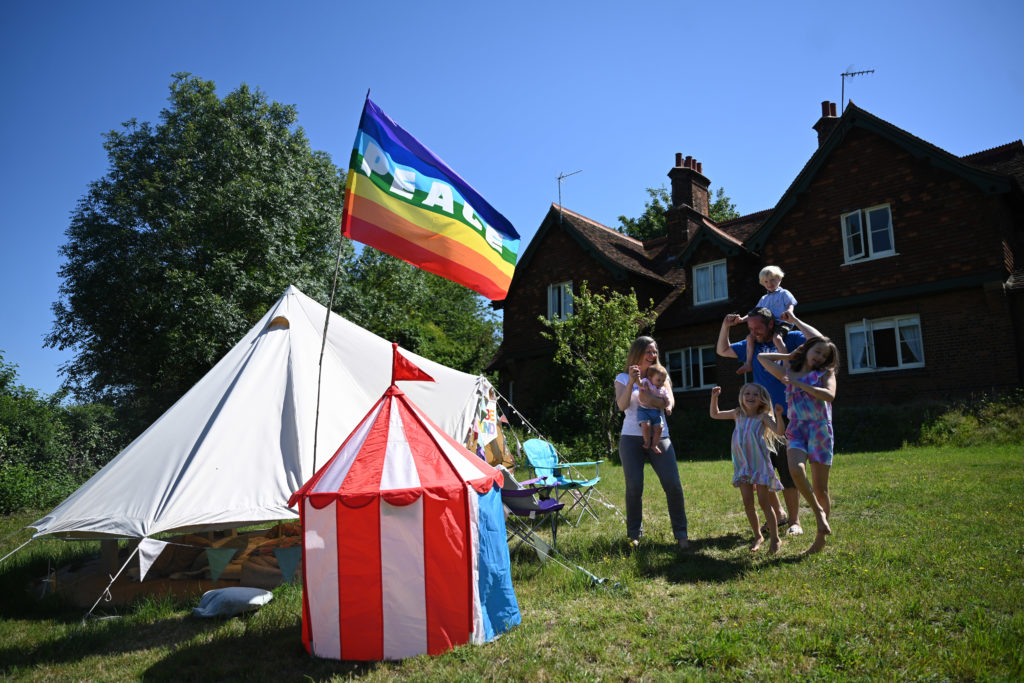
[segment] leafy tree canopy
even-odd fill
[[[0,351],[0,515],[29,507],[46,507],[57,503],[114,456],[124,444],[124,435],[119,431],[111,407],[97,404],[67,406],[62,404],[63,392],[46,397],[18,383],[16,366],[6,362]]]
[[[367,329],[416,353],[464,372],[479,373],[496,351],[500,340],[500,324],[488,303],[466,287],[414,267],[405,262],[372,248],[364,248],[349,268],[348,285],[336,306],[342,315]]]
[[[198,380],[292,283],[320,301],[326,301],[338,243],[343,178],[326,153],[311,150],[293,107],[270,101],[261,91],[243,85],[220,99],[213,82],[178,73],[171,84],[169,102],[156,125],[131,120],[103,136],[110,168],[104,177],[92,183],[72,214],[59,275],[64,279],[54,309],[55,322],[46,342],[51,347],[75,349],[76,355],[64,368],[67,383],[79,399],[104,399],[131,410],[141,426],[149,423]]]
[[[667,234],[666,215],[671,206],[671,196],[667,187],[663,186],[656,188],[646,188],[649,197],[642,214],[636,218],[629,218],[623,215],[617,217],[621,225],[616,229],[621,233],[642,241],[653,239]],[[739,217],[736,206],[720,187],[714,195],[715,199],[709,205],[709,217],[717,223]]]
[[[577,417],[571,423],[561,414],[561,424],[576,428],[577,439],[590,442],[592,452],[614,453],[617,433],[621,422],[620,413],[614,402],[613,382],[616,375],[624,370],[628,348],[641,331],[652,328],[655,318],[651,301],[646,309],[641,309],[633,291],[626,295],[603,288],[600,293],[592,293],[584,280],[578,293],[573,293],[573,314],[564,319],[556,320],[539,319],[549,329],[541,334],[556,342],[555,362],[563,371],[563,386],[567,391],[562,412]]]
[[[711,202],[709,208],[709,216],[714,222],[719,223],[739,217],[740,213],[737,211],[736,206],[725,193],[724,188],[719,187],[714,196],[716,201]]]
[[[635,219],[620,215],[617,219],[621,222],[618,231],[641,241],[646,241],[666,234],[666,214],[671,205],[670,191],[664,186],[656,188],[646,188],[649,198],[641,215]]]

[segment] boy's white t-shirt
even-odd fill
[[[622,436],[635,436],[642,437],[642,431],[638,421],[637,409],[639,405],[639,387],[634,385],[630,399],[629,407],[623,412],[624,416],[622,428],[620,434]],[[628,373],[621,373],[616,376],[615,380],[616,384],[620,384],[625,387],[629,385],[630,379]],[[669,438],[668,424],[666,420],[662,433],[662,439]],[[665,411],[661,411],[663,416]]]

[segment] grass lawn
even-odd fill
[[[610,509],[576,529],[560,528],[559,551],[609,582],[594,587],[582,573],[539,561],[527,548],[513,555],[513,577],[524,622],[491,645],[461,647],[444,655],[381,663],[347,663],[310,659],[299,641],[301,588],[279,587],[274,601],[252,615],[225,620],[192,619],[191,606],[165,600],[139,603],[112,618],[79,625],[84,610],[29,599],[23,590],[28,578],[45,574],[48,561],[62,561],[89,548],[84,544],[34,542],[0,568],[0,677],[22,680],[253,680],[390,679],[641,680],[850,679],[1021,680],[1024,674],[1024,446],[1009,445],[966,448],[911,448],[886,452],[837,455],[831,478],[833,535],[824,554],[799,557],[813,537],[814,519],[806,505],[802,514],[806,535],[786,540],[779,556],[749,553],[750,533],[728,461],[680,463],[693,552],[681,555],[672,542],[663,493],[648,467],[644,543],[634,552],[626,547],[623,519]],[[622,508],[624,487],[621,468],[605,464],[601,488],[607,499]],[[40,516],[28,513],[0,519],[0,538]],[[9,539],[0,550],[5,553],[17,546]]]

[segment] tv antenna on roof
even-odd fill
[[[582,169],[566,174],[562,171],[557,178],[558,184],[558,194],[559,216],[559,222],[561,225],[562,219],[562,203],[561,190],[564,179],[571,176],[582,172]]]
[[[875,71],[874,69],[859,71],[850,71],[852,64],[845,73],[841,73],[842,80],[841,103],[841,108],[840,115],[844,111],[846,106],[845,95],[845,77],[853,77],[859,75],[873,74]]]

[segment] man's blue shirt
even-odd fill
[[[781,405],[785,413],[787,407],[785,393],[785,386],[761,364],[757,357],[761,353],[767,352],[772,353],[777,351],[773,343],[759,343],[755,343],[753,366],[753,372],[754,382],[763,386],[768,390],[774,405]],[[791,352],[804,343],[806,339],[804,334],[796,329],[788,333],[784,339],[787,350]],[[736,354],[741,363],[746,359],[746,337],[742,341],[731,344],[730,347]]]

